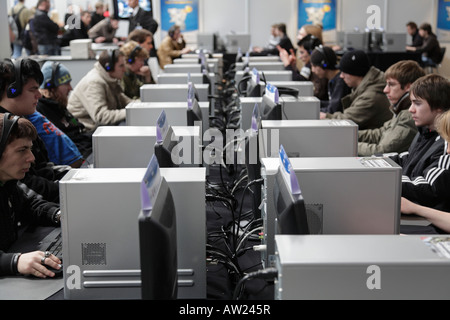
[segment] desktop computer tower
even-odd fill
[[[154,147],[157,139],[156,126],[105,126],[97,128],[92,137],[93,143],[94,168],[146,168],[154,153]],[[179,166],[186,167],[198,167],[202,162],[202,144],[200,130],[200,126],[187,127],[189,126],[172,126],[175,137],[181,141],[179,147],[190,147],[189,151],[183,154],[183,163]],[[190,154],[189,159],[186,159],[188,154]]]
[[[131,102],[126,107],[126,126],[155,126],[158,118],[164,109],[170,126],[187,126],[187,113],[188,107],[187,96],[185,102]],[[202,127],[203,131],[209,128],[209,102],[198,102],[200,108],[202,112]]]
[[[450,272],[450,262],[448,251],[449,238],[444,235],[431,235],[427,236],[411,235],[406,236],[396,235],[276,235],[276,267],[278,271],[278,277],[275,282],[275,299],[281,300],[444,300],[450,299]]]
[[[147,168],[96,168],[94,169],[73,169],[60,181],[61,223],[63,241],[64,299],[141,299],[138,218],[141,208],[141,183]],[[205,168],[160,168],[161,174],[166,180],[172,193],[177,214],[178,274],[178,299],[206,299],[206,250]]]
[[[304,158],[289,158],[299,184],[306,206],[311,234],[398,234],[400,225],[401,171],[401,167],[388,158],[354,157],[308,157]],[[266,251],[262,251],[262,260],[265,265],[273,264],[275,227],[275,215],[274,192],[275,178],[280,162],[280,158],[261,158],[261,175],[264,180],[262,192],[263,205],[261,211],[261,215],[263,219],[263,230],[262,244],[266,246]]]
[[[260,153],[264,157],[278,157],[279,146],[282,144],[289,157],[350,157],[358,155],[358,125],[350,120],[284,120],[266,121],[261,121],[260,140]],[[278,134],[277,142],[268,137],[274,137]],[[276,154],[270,150],[277,150]]]
[[[145,84],[140,87],[141,101],[144,102],[187,102],[188,96],[188,83],[184,84]],[[195,88],[198,93],[199,102],[205,102],[209,101],[209,84],[194,84]]]
[[[317,97],[311,96],[294,97],[293,96],[286,95],[279,97],[279,103],[281,106],[281,110],[282,120],[310,120],[319,119],[320,111],[320,101]],[[253,111],[256,103],[258,104],[259,110],[259,115],[263,114],[262,97],[239,97],[239,106],[241,113],[241,129],[246,130],[250,128]]]

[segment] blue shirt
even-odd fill
[[[50,161],[58,165],[69,165],[83,158],[80,152],[74,143],[64,132],[59,129],[43,115],[37,111],[34,114],[25,117],[36,127],[39,136],[44,142]]]

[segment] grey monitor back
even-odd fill
[[[344,42],[344,48],[347,49],[362,50],[366,50],[368,46],[368,35],[367,33],[359,32],[347,32],[345,33]]]
[[[228,53],[237,53],[240,48],[242,52],[247,52],[250,48],[251,37],[250,34],[231,33],[226,35],[226,49]]]
[[[406,50],[405,48],[407,44],[407,35],[404,33],[391,33],[387,32],[383,34],[384,38],[383,45],[383,51],[390,52],[405,52]]]

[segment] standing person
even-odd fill
[[[310,59],[312,71],[319,79],[328,79],[328,100],[320,100],[320,111],[332,114],[337,111],[342,112],[343,110],[341,100],[344,96],[350,94],[351,90],[340,76],[340,71],[337,67],[337,56],[332,48],[321,46],[316,47],[312,53]]]
[[[39,87],[43,80],[43,76],[38,63],[31,59],[24,59],[13,62],[5,61],[0,63],[0,92],[2,92],[0,102],[0,112],[7,113],[5,112],[24,117],[33,114],[36,110],[36,106],[41,95],[39,89]],[[50,162],[45,144],[38,136],[33,142],[33,153],[35,157],[35,161],[27,173],[22,181],[28,188],[39,194],[48,201],[55,202],[59,202],[59,186],[58,182],[67,172],[70,167],[66,166],[56,166]]]
[[[23,48],[24,48],[21,35],[25,29],[30,19],[33,15],[33,12],[25,6],[25,0],[19,0],[17,4],[12,8],[9,14],[11,16],[18,15],[20,25],[17,26],[19,32],[17,38],[13,42],[13,51],[12,58],[15,59],[21,57],[23,53]]]
[[[103,2],[100,1],[95,4],[95,10],[91,15],[91,21],[89,27],[90,28],[91,28],[99,22],[105,18],[104,13],[104,6]]]
[[[36,39],[38,46],[38,50],[39,54],[44,55],[60,55],[61,51],[58,38],[58,33],[60,28],[58,24],[51,20],[49,16],[50,4],[50,0],[39,0],[36,9],[35,15],[33,19],[33,26],[34,28],[33,33]]]
[[[37,111],[43,115],[60,130],[64,132],[76,145],[82,155],[85,160],[92,154],[92,132],[87,131],[83,124],[68,111],[67,108],[69,94],[72,90],[71,82],[72,78],[67,68],[63,64],[56,62],[48,61],[43,64],[41,69],[44,79],[40,89],[42,96],[39,100],[37,107]]]
[[[381,127],[384,123],[392,118],[392,114],[389,110],[389,101],[383,91],[385,84],[385,77],[383,72],[376,68],[370,65],[369,59],[366,53],[360,50],[345,52],[340,61],[339,67],[341,71],[341,76],[345,82],[352,90],[350,94],[342,98],[343,111],[332,113],[334,114],[320,112],[320,119],[346,119],[354,121],[359,126],[359,130],[372,129]]]
[[[432,31],[432,26],[428,23],[423,23],[419,28],[419,33],[423,40],[423,44],[417,47],[411,46],[407,46],[405,50],[421,53],[422,55],[422,60],[425,64],[425,66],[427,62],[432,62],[439,63],[441,59],[441,51],[439,42],[436,35]]]
[[[34,160],[34,156],[31,150],[34,141],[38,136],[35,127],[26,119],[6,113],[0,113],[0,220],[0,276],[23,275],[31,275],[42,278],[55,276],[55,273],[47,269],[46,265],[57,270],[61,268],[61,261],[53,255],[39,251],[25,253],[7,252],[17,238],[19,226],[24,227],[30,225],[60,226],[60,210],[58,204],[39,199],[36,194],[27,194],[18,186],[19,180],[22,180]]]
[[[145,61],[149,58],[149,54],[147,50],[141,47],[137,42],[133,41],[129,41],[119,49],[124,55],[126,59],[126,71],[122,79],[122,85],[124,92],[129,98],[134,99],[140,99],[140,87],[144,84],[151,83],[152,79],[150,69],[149,67],[145,65]]]
[[[407,199],[420,205],[450,212],[450,198],[447,193],[450,188],[450,156],[447,152],[447,142],[441,137],[436,129],[440,116],[450,108],[450,81],[439,75],[431,74],[420,78],[413,83],[410,89],[411,106],[409,110],[415,123],[418,128],[418,132],[407,152],[391,156],[402,168],[402,196]]]
[[[406,24],[407,33],[412,37],[412,42],[410,46],[415,47],[421,47],[423,43],[423,39],[421,35],[419,34],[419,30],[417,25],[416,23],[411,21]]]
[[[165,65],[173,63],[174,59],[181,57],[181,55],[190,52],[190,48],[186,47],[186,43],[181,32],[180,26],[176,25],[170,26],[170,28],[166,37],[162,41],[157,51],[158,58],[161,69],[164,69]]]
[[[123,93],[121,82],[126,70],[124,54],[117,49],[115,50],[106,50],[101,53],[99,59],[94,65],[93,69],[88,72],[79,82],[70,95],[67,108],[89,131],[94,131],[98,126],[109,125],[117,125],[125,121],[126,115],[125,109],[126,105],[133,101]]]
[[[358,156],[371,156],[377,154],[389,153],[394,152],[400,153],[408,150],[417,132],[417,128],[409,110],[411,103],[409,91],[412,84],[418,79],[425,76],[425,72],[417,62],[412,60],[406,60],[395,63],[385,71],[386,84],[384,91],[390,103],[390,109],[393,115],[391,119],[385,122],[382,127],[373,129],[359,130],[358,135]]]
[[[154,35],[158,29],[158,22],[153,19],[152,11],[147,11],[139,6],[139,0],[128,0],[128,5],[133,10],[131,15],[129,19],[129,28],[128,33],[130,33],[134,30],[139,29],[144,29],[149,31]],[[152,36],[152,47],[149,52],[150,56],[155,57],[157,56],[157,54],[153,40]]]

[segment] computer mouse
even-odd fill
[[[61,262],[61,268],[59,269],[55,269],[49,266],[46,266],[49,271],[52,271],[55,275],[55,276],[51,278],[58,278],[62,277],[63,273],[63,266]]]

